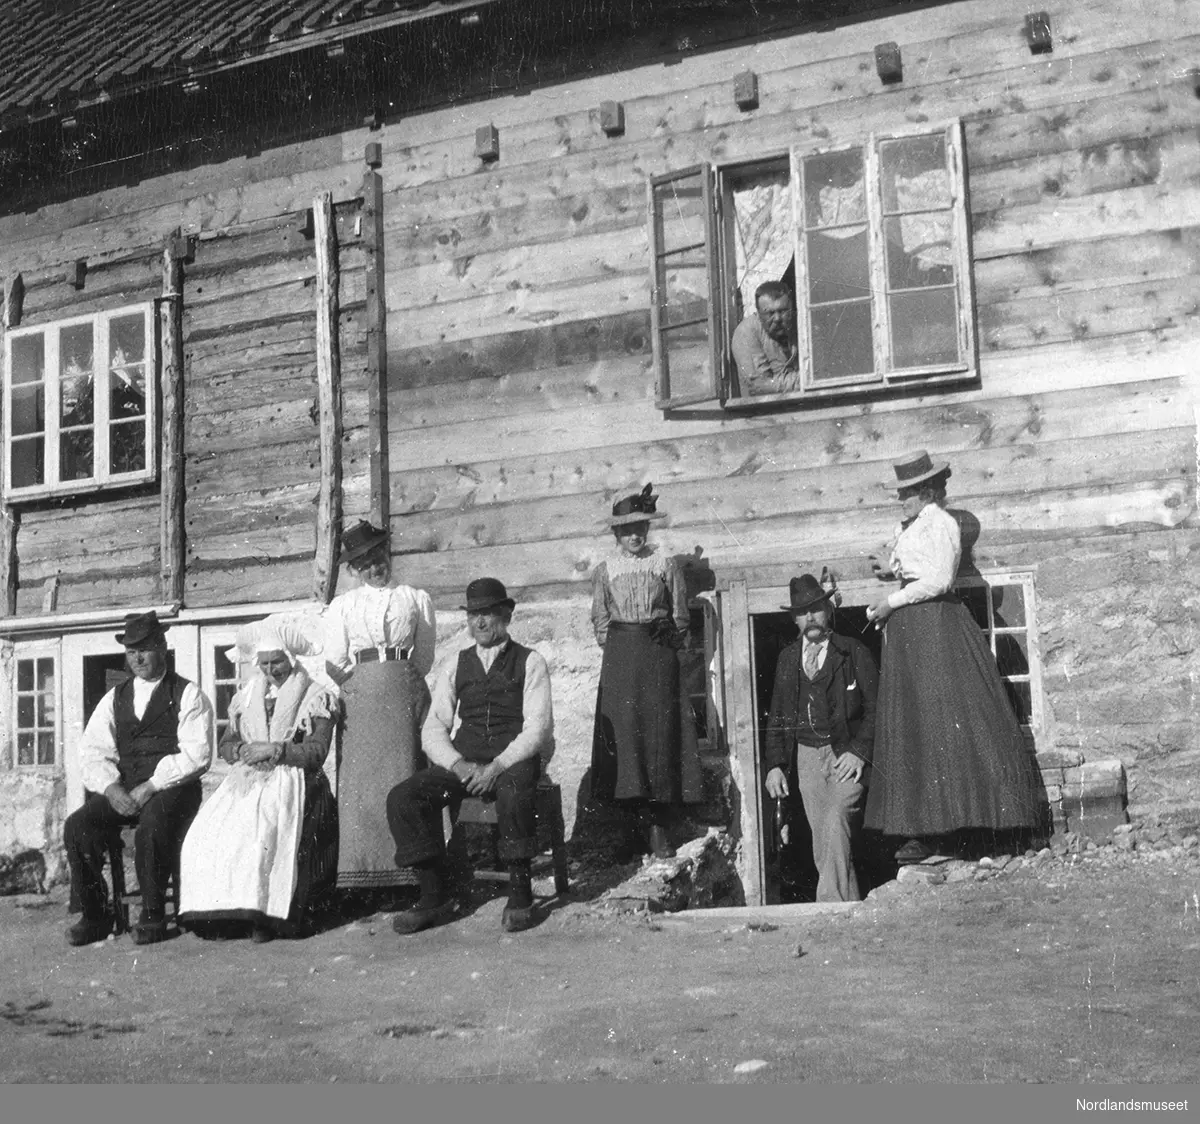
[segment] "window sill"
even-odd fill
[[[4,495],[4,502],[13,507],[32,505],[42,501],[96,496],[112,492],[119,492],[157,482],[156,473],[150,471],[120,476],[103,482],[74,483],[27,489],[7,490]]]

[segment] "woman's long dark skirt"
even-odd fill
[[[1045,796],[1033,755],[1026,745],[986,638],[960,600],[948,596],[897,609],[886,622],[872,779],[865,808],[864,827],[889,835],[913,837],[943,834],[961,829],[1008,830],[1040,826]]]
[[[679,653],[673,648],[653,641],[649,626],[613,622],[609,627],[602,662],[594,726],[591,787],[592,795],[601,802],[642,801],[666,804],[695,803],[701,800],[701,777],[695,728],[688,699],[681,694]]]

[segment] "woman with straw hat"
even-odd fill
[[[934,853],[940,838],[963,830],[1010,831],[1039,827],[1045,800],[1034,760],[1026,745],[987,640],[966,607],[952,591],[961,556],[961,536],[957,521],[944,509],[945,485],[952,472],[946,462],[934,463],[923,449],[894,463],[895,482],[903,512],[891,558],[892,575],[900,579],[902,587],[878,598],[866,612],[885,631],[873,778],[865,809],[864,827],[907,840],[896,853],[897,862],[918,862]]]
[[[696,735],[688,700],[681,690],[678,649],[685,645],[690,618],[683,572],[676,559],[661,555],[647,542],[651,523],[662,521],[650,483],[644,489],[615,503],[608,524],[616,539],[616,551],[597,566],[593,576],[592,619],[597,640],[604,650],[595,719],[591,778],[592,794],[602,802],[614,802],[650,821],[650,850],[660,859],[675,854],[668,840],[668,826],[678,805],[700,800],[700,772]]]

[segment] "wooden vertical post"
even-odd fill
[[[4,615],[12,616],[16,614],[18,572],[17,561],[17,542],[18,520],[16,513],[6,506],[0,503],[0,586],[2,590]],[[4,294],[3,314],[0,318],[0,347],[7,329],[20,325],[24,287],[23,280],[19,272],[5,285]],[[6,479],[9,465],[5,464],[0,469],[0,478]],[[3,455],[9,455],[6,448]]]
[[[382,180],[377,168],[381,156],[378,145],[367,145],[368,168],[363,179],[363,233],[366,263],[367,375],[369,445],[370,521],[376,526],[388,530],[390,515],[389,427],[388,422],[386,311],[384,264]]]
[[[161,395],[162,409],[160,520],[160,578],[161,598],[164,603],[181,603],[184,599],[185,555],[184,506],[184,367],[182,314],[183,260],[187,250],[177,229],[166,241],[162,261],[162,298],[159,306],[160,334],[162,349]]]
[[[313,598],[327,604],[335,594],[337,575],[337,551],[342,519],[342,477],[341,448],[342,438],[340,349],[339,344],[339,269],[336,229],[330,192],[323,192],[315,198],[312,209],[316,262],[316,361],[319,426],[320,475],[317,510],[313,581]]]

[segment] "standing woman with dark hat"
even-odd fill
[[[933,463],[926,451],[920,451],[893,464],[902,513],[890,565],[902,586],[868,606],[867,616],[885,630],[873,779],[865,809],[864,827],[907,840],[896,853],[897,862],[916,862],[934,853],[938,838],[960,830],[1008,831],[1038,827],[1044,802],[1038,774],[987,641],[965,605],[952,591],[962,552],[959,523],[944,508],[948,463]]]
[[[593,574],[592,619],[598,644],[604,649],[596,709],[592,762],[592,795],[602,802],[615,803],[650,820],[650,850],[662,859],[674,854],[666,831],[677,806],[700,801],[700,771],[696,735],[688,701],[681,689],[678,649],[684,646],[690,619],[683,573],[675,558],[661,555],[648,543],[649,525],[666,517],[656,510],[657,497],[648,483],[642,491],[617,501],[608,520],[616,541],[616,552],[598,564]]]
[[[325,613],[324,654],[330,676],[341,685],[345,717],[337,775],[339,838],[337,887],[366,888],[409,883],[412,877],[397,869],[386,811],[387,792],[416,771],[421,729],[431,701],[425,679],[433,665],[436,637],[435,613],[427,592],[393,582],[388,533],[362,520],[343,535],[341,559],[361,584],[333,599]]]

